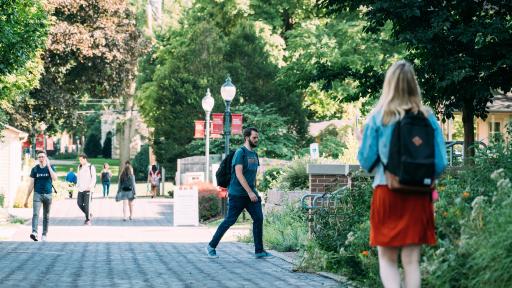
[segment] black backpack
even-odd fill
[[[231,166],[233,157],[236,151],[232,150],[222,161],[220,164],[219,168],[216,173],[217,186],[223,187],[224,188],[228,188],[229,185],[231,180]]]
[[[126,178],[128,179],[122,179],[121,182],[121,190],[126,192],[127,191],[132,191],[133,189],[132,185],[132,181],[131,177]]]
[[[411,112],[407,112],[403,118],[397,122],[392,133],[388,158],[388,163],[384,165],[387,182],[390,189],[394,191],[413,192],[423,192],[427,193],[431,192],[434,184],[435,176],[435,157],[434,130],[428,118],[423,113],[419,112],[415,114]]]

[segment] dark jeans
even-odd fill
[[[105,182],[101,183],[103,184],[103,196],[105,197],[109,195],[110,182]]]
[[[258,202],[252,202],[248,196],[229,196],[228,203],[228,209],[227,214],[223,222],[219,226],[210,243],[209,244],[212,248],[216,248],[225,233],[232,225],[236,223],[237,219],[244,209],[246,209],[250,215],[253,221],[253,234],[255,249],[255,253],[263,252],[263,216],[261,204],[261,198],[258,197]]]
[[[37,234],[38,226],[39,215],[41,204],[43,207],[43,235],[46,235],[48,231],[49,220],[49,216],[52,200],[52,193],[46,194],[40,194],[34,192],[33,201],[33,209],[32,228],[32,232]]]
[[[89,220],[89,216],[90,216],[89,212],[90,198],[90,191],[84,191],[82,192],[78,192],[77,203],[79,207],[84,213],[86,217],[86,220]]]

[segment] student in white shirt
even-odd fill
[[[77,182],[78,192],[77,203],[79,208],[84,212],[85,216],[85,220],[84,225],[91,225],[91,219],[92,215],[90,212],[90,200],[96,184],[96,170],[94,166],[88,162],[86,154],[79,155],[80,164],[78,168],[77,177]]]

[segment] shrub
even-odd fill
[[[2,194],[0,194],[0,208],[3,207],[4,203],[4,195]]]
[[[102,154],[103,158],[107,159],[111,159],[112,157],[112,132],[108,132],[104,141],[102,149]]]
[[[297,251],[305,246],[308,237],[307,234],[307,222],[306,211],[297,205],[288,205],[283,210],[270,213],[264,218],[264,243],[266,244],[272,249],[282,252]]]
[[[221,211],[220,200],[217,196],[218,191],[217,188],[210,183],[199,182],[194,184],[198,188],[199,204],[199,217],[201,221],[206,221],[219,216]]]
[[[95,133],[90,133],[87,137],[85,142],[84,149],[84,153],[90,158],[95,158],[102,154],[101,137],[99,134]]]
[[[280,189],[285,191],[300,190],[304,190],[309,188],[309,176],[307,172],[307,166],[309,162],[309,158],[297,158],[292,161],[289,165],[284,168],[282,173],[279,177],[275,183],[275,188]]]
[[[137,181],[143,181],[147,180],[149,169],[149,146],[150,145],[146,144],[142,146],[140,151],[136,154],[132,162],[132,166],[134,170],[135,177]]]
[[[267,169],[263,174],[261,181],[258,181],[258,191],[262,192],[266,192],[270,189],[272,184],[277,180],[282,173],[282,169],[277,167]]]

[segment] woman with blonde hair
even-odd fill
[[[131,167],[130,161],[126,161],[121,173],[119,177],[119,181],[118,190],[116,196],[116,202],[123,201],[123,221],[127,221],[127,205],[129,208],[129,219],[132,220],[133,218],[133,201],[136,195],[136,191],[135,187],[136,187],[135,179],[132,166]]]
[[[431,193],[409,193],[403,191],[391,190],[390,180],[388,170],[390,145],[396,123],[405,117],[408,112],[415,117],[424,117],[426,123],[430,123],[433,130],[432,149],[434,154],[432,169],[434,177],[438,177],[444,170],[447,164],[445,145],[441,129],[432,111],[423,105],[420,91],[412,64],[402,60],[393,64],[386,73],[382,94],[376,106],[369,116],[363,130],[362,141],[358,154],[358,159],[362,168],[368,171],[374,171],[373,192],[370,215],[370,246],[377,246],[378,252],[380,276],[384,287],[400,287],[401,280],[398,265],[398,258],[400,254],[404,272],[405,288],[421,287],[420,264],[420,249],[422,244],[432,245],[436,243],[432,197]],[[421,139],[416,139],[416,145],[421,145]]]

